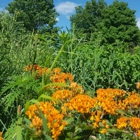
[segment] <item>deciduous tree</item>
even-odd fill
[[[80,34],[85,34],[87,38],[86,37],[87,40],[91,39],[91,37],[96,40],[99,36],[98,37],[99,32],[101,35],[101,39],[100,39],[102,44],[111,44],[116,45],[118,41],[119,43],[131,46],[136,46],[139,42],[140,44],[140,33],[136,23],[135,11],[130,9],[127,3],[123,2],[119,2],[118,0],[115,0],[111,5],[107,6],[106,2],[103,0],[92,0],[89,2],[87,2],[84,8],[82,6],[76,7],[76,14],[72,15],[70,19],[71,20],[71,24],[75,24],[76,32],[77,34],[82,33]]]
[[[53,26],[57,23],[56,18],[58,15],[54,7],[53,0],[15,0],[9,4],[6,8],[9,12],[11,14],[16,16],[16,20],[18,21],[22,21],[27,30],[32,31],[44,31],[44,30],[48,32],[57,32],[58,28]]]

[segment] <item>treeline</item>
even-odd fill
[[[140,31],[137,26],[136,23],[135,10],[131,10],[128,5],[127,3],[116,0],[111,4],[109,5],[104,1],[106,0],[92,0],[86,2],[85,7],[79,6],[75,8],[75,14],[74,14],[70,17],[71,25],[71,29],[69,30],[74,30],[77,37],[80,38],[84,36],[85,40],[87,41],[91,40],[95,40],[98,38],[102,39],[101,40],[101,44],[104,45],[113,44],[115,47],[118,43],[118,42],[125,46],[129,46],[132,47],[137,46],[140,42]],[[6,8],[8,11],[10,18],[14,17],[16,21],[18,24],[18,28],[20,27],[22,23],[22,27],[24,27],[26,31],[28,31],[36,33],[43,33],[56,34],[60,31],[60,27],[56,27],[57,20],[56,20],[59,15],[56,11],[53,1],[48,0],[36,1],[38,0],[33,1],[33,0],[28,1],[20,0],[14,0],[13,2],[9,3],[9,4]],[[2,25],[0,25],[0,29],[2,30]]]

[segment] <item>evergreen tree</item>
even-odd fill
[[[15,15],[17,21],[21,21],[23,22],[26,29],[30,31],[38,31],[36,30],[43,32],[41,31],[46,31],[51,33],[53,32],[57,32],[58,30],[58,28],[53,26],[57,23],[56,18],[58,15],[54,7],[53,0],[15,0],[9,4],[6,8],[9,12],[11,15]]]

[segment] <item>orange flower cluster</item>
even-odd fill
[[[47,119],[47,124],[45,125],[47,125],[50,130],[51,128],[52,138],[55,140],[56,140],[61,133],[61,132],[66,125],[67,125],[66,121],[63,120],[63,116],[64,117],[58,110],[53,107],[51,103],[47,102],[43,103],[45,102],[40,102],[39,106],[38,104],[31,105],[28,109],[25,114],[26,114],[31,121],[30,127],[35,127],[37,131],[36,134],[36,135],[40,135],[42,134],[42,130],[43,126],[42,125],[43,121],[42,123],[42,118],[40,118],[39,114],[39,110],[43,113],[45,118]]]
[[[130,92],[127,98],[122,101],[122,104],[120,104],[125,110],[129,109],[133,109],[131,108],[136,109],[140,107],[140,95],[139,94],[134,92]]]
[[[25,67],[24,70],[25,71],[30,71],[32,75],[33,74],[36,76],[34,77],[35,79],[38,78],[40,75],[41,77],[43,73],[48,73],[48,70],[50,69],[46,68],[41,68],[39,65],[35,64],[34,65],[30,65]]]
[[[65,73],[61,72],[61,69],[60,68],[56,68],[51,71],[50,79],[53,83],[58,82],[56,83],[61,83],[66,84],[66,83],[70,84],[73,80],[73,76],[69,73]],[[60,86],[56,86],[53,88],[58,89],[63,88]]]
[[[105,98],[108,97],[106,98],[111,98],[122,97],[126,95],[126,91],[118,89],[111,89],[113,88],[103,89],[101,88],[96,91],[97,95],[97,97],[104,96]]]
[[[41,69],[41,67],[39,65],[35,64],[34,65],[30,65],[25,67],[24,70],[25,71],[32,71],[33,72]]]
[[[126,110],[134,108],[135,109],[139,107],[140,105],[140,98],[139,94],[133,92],[129,92],[127,96],[126,91],[118,89],[114,89],[108,88],[110,89],[98,89],[96,93],[97,93],[97,98],[96,96],[97,103],[96,105],[102,108],[106,115],[107,114],[118,114],[118,110],[121,109],[119,110],[123,110],[127,111]]]
[[[3,140],[2,136],[2,132],[0,132],[0,140]]]
[[[91,112],[90,115],[91,113],[90,120],[91,121],[93,121],[93,126],[94,128],[98,128],[99,127],[99,123],[101,120],[101,113],[102,115],[101,111],[97,111],[97,114],[94,113],[96,112]]]
[[[67,102],[73,97],[78,94],[80,94],[84,93],[84,91],[82,87],[82,86],[79,85],[75,82],[71,82],[70,89],[71,90],[66,89],[62,89],[58,90],[57,91],[53,93],[52,97],[58,99],[59,99],[66,102],[67,100]]]
[[[107,132],[107,128],[108,130],[109,126],[106,121],[107,120],[102,120],[103,115],[101,111],[99,110],[95,111],[97,112],[91,112],[90,115],[91,113],[90,120],[93,124],[93,128],[95,129],[101,127],[102,128],[99,132],[103,134],[106,134]],[[102,127],[101,125],[102,123]]]
[[[117,120],[117,128],[122,129],[122,128],[126,128],[128,119],[127,117],[122,117],[118,119]]]
[[[63,90],[57,90],[57,91],[53,93],[52,97],[63,101],[67,101],[73,97],[74,95],[75,94],[71,91],[66,89],[61,89]]]
[[[80,113],[90,113],[91,109],[94,108],[94,105],[96,101],[88,95],[84,94],[79,94],[77,95],[70,100],[69,102],[64,104],[64,106],[69,108],[71,110],[75,110]]]
[[[81,86],[75,82],[72,82],[70,86],[72,91],[76,94],[83,94],[84,92],[83,88],[81,87],[83,86]]]
[[[40,104],[31,105],[26,113],[26,114],[31,121],[32,122],[30,126],[35,127],[37,131],[36,135],[42,135],[42,131],[43,125],[42,119],[39,115],[39,108],[47,120],[47,124],[46,124],[51,131],[52,137],[55,140],[59,137],[63,129],[67,124],[65,120],[64,122],[64,117],[68,117],[73,115],[72,111],[80,113],[84,116],[85,113],[88,113],[87,117],[90,113],[91,114],[90,119],[90,121],[86,121],[92,125],[94,129],[96,129],[100,130],[99,132],[103,134],[107,133],[109,126],[106,121],[107,120],[103,120],[104,115],[110,114],[113,115],[117,115],[119,114],[119,110],[128,111],[132,109],[138,109],[140,106],[140,98],[139,94],[132,92],[127,93],[126,91],[118,89],[111,89],[113,88],[103,89],[101,88],[96,91],[97,95],[97,97],[93,97],[93,98],[86,94],[84,94],[84,90],[83,89],[80,85],[73,81],[73,77],[70,73],[66,73],[62,72],[60,68],[55,68],[51,71],[47,68],[41,68],[41,67],[37,65],[32,65],[34,66],[29,66],[24,69],[27,71],[35,72],[38,74],[35,76],[42,76],[43,73],[47,73],[50,72],[49,74],[50,81],[54,83],[59,83],[68,84],[67,88],[60,85],[60,86],[56,85],[52,87],[55,89],[53,94],[52,95],[53,98],[61,100],[61,106],[58,105],[56,106],[61,108],[61,113],[56,109],[53,106],[50,102],[40,102]],[[136,117],[126,118],[128,117],[122,117],[118,119],[117,118],[116,124],[117,128],[121,129],[125,129],[128,127],[130,127],[137,136],[140,136],[140,119]],[[49,88],[51,87],[46,87]]]
[[[66,83],[66,81],[72,82],[73,80],[73,76],[69,73],[65,73],[61,72],[61,69],[59,68],[54,68],[51,73],[51,77],[49,78],[53,81],[51,82],[55,82]]]
[[[96,106],[98,106],[102,108],[105,114],[117,114],[118,106],[117,101],[116,103],[116,98],[121,97],[119,96],[123,96],[127,93],[125,91],[117,89],[113,89],[109,88],[110,89],[99,89],[96,91],[97,95],[96,99],[97,101]]]
[[[116,124],[117,128],[121,129],[125,129],[127,127],[132,127],[130,128],[134,131],[133,132],[137,134],[137,136],[140,136],[140,118],[134,117],[126,118],[128,117],[122,117],[118,119],[117,118],[117,123]]]
[[[51,71],[50,72],[50,78],[51,82],[55,83],[58,82],[56,83],[61,83],[65,84],[67,83],[69,84],[73,82],[73,76],[69,73],[65,73],[60,71],[62,70],[59,68],[55,68]],[[31,71],[32,74],[35,74],[35,79],[40,76],[42,76],[43,73],[48,74],[49,70],[49,68],[41,68],[39,65],[36,64],[32,65],[26,66],[24,70],[27,71]],[[55,89],[59,89],[63,87],[60,86],[54,86]],[[77,85],[78,87],[78,84]]]

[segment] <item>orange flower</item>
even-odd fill
[[[130,123],[129,121],[130,126],[134,129],[140,129],[140,118],[134,117],[133,117],[129,118]]]
[[[106,134],[107,133],[107,129],[103,129],[99,132],[102,134]]]
[[[0,140],[3,140],[2,136],[2,132],[0,132]]]
[[[102,124],[105,125],[106,125],[106,120],[102,120]]]
[[[137,136],[140,137],[140,128],[137,133]]]
[[[54,93],[53,93],[52,97],[58,99],[62,100],[63,101],[67,101],[73,97],[74,93],[72,91],[64,89],[60,90],[58,90]]]
[[[84,91],[82,87],[83,86],[81,86],[75,82],[72,82],[70,86],[71,86],[71,90],[76,94],[80,94],[84,93]]]
[[[139,91],[140,89],[140,82],[137,82],[136,87]]]
[[[119,129],[126,128],[127,127],[127,123],[128,119],[127,117],[122,117],[118,119],[117,120],[117,126]]]
[[[69,107],[70,110],[75,110],[80,113],[90,113],[91,108],[93,108],[95,103],[94,99],[92,99],[89,95],[83,94],[79,94],[77,95],[71,99],[68,103],[65,104],[65,106]]]
[[[61,133],[61,132],[63,129],[67,124],[63,119],[64,115],[62,114],[60,114],[60,112],[52,106],[52,104],[48,102],[40,102],[40,104],[35,104],[30,106],[26,112],[25,114],[26,114],[31,121],[30,128],[35,127],[37,131],[38,136],[39,135],[42,134],[42,127],[43,129],[42,124],[43,126],[42,121],[43,120],[39,117],[39,113],[38,108],[43,113],[45,118],[46,118],[48,123],[47,124],[48,128],[51,129],[52,137],[55,140],[56,140]]]

